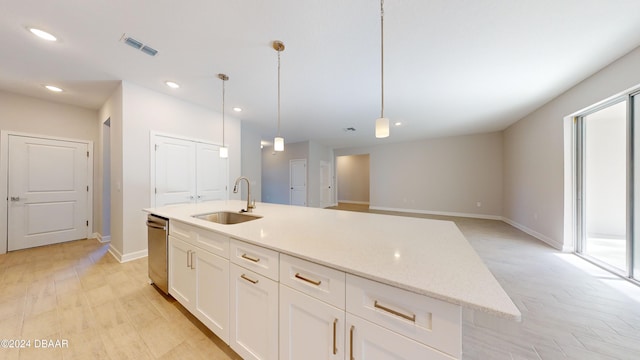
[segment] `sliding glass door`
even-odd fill
[[[631,98],[630,116],[632,120],[634,132],[633,141],[634,174],[633,181],[633,205],[632,209],[633,225],[633,231],[634,235],[629,247],[630,259],[630,276],[635,280],[640,281],[640,93],[635,93]]]
[[[627,184],[629,159],[627,155],[627,136],[629,128],[627,118],[627,102],[622,100],[582,116],[578,120],[581,136],[581,194],[581,242],[577,248],[580,253],[594,261],[617,272],[626,274],[628,266],[628,249],[627,218],[628,197]]]

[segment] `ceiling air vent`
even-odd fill
[[[136,49],[141,51],[146,54],[152,56],[156,56],[158,52],[158,51],[151,47],[147,45],[146,45],[140,41],[128,36],[124,33],[121,38],[121,42],[122,41],[126,44]]]
[[[155,55],[159,52],[158,51],[150,47],[145,45],[140,50],[145,53],[151,56],[157,56]]]

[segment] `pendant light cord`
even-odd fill
[[[384,0],[380,0],[380,16],[381,28],[380,26],[381,32],[381,113],[380,117],[384,119]]]
[[[226,80],[222,79],[222,127],[223,131],[222,136],[222,147],[225,147],[225,81]]]
[[[280,137],[280,55],[281,51],[279,50],[277,51],[278,55],[278,70],[277,95],[278,99],[277,100],[278,104],[277,113],[278,121],[277,136]]]

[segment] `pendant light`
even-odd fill
[[[225,145],[225,82],[230,78],[224,74],[218,74],[218,78],[222,80],[222,146],[220,149],[219,154],[220,158],[228,158],[228,149]]]
[[[272,47],[277,51],[278,55],[278,68],[277,107],[277,119],[278,123],[277,128],[277,134],[274,140],[274,150],[280,152],[284,151],[284,138],[280,134],[280,54],[285,48],[284,44],[280,41],[277,40],[272,43]]]
[[[376,138],[385,138],[389,136],[389,119],[384,117],[384,24],[384,0],[381,0],[380,2],[381,44],[381,108],[380,117],[376,119],[375,126],[375,134]]]

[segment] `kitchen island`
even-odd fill
[[[219,224],[193,216],[221,211],[237,212],[246,206],[246,202],[230,200],[152,208],[145,211],[170,219],[169,292],[206,324],[244,358],[295,358],[296,350],[316,355],[315,345],[300,327],[317,332],[319,346],[328,348],[331,358],[385,358],[384,353],[389,352],[401,358],[421,358],[448,359],[461,357],[461,306],[508,319],[520,320],[520,312],[453,222],[436,220],[259,203],[252,214],[261,218],[237,224]],[[179,272],[207,267],[207,263],[212,270],[228,266],[227,272],[218,272],[217,281],[228,294],[213,293],[202,299],[202,308],[212,301],[219,305],[214,310],[224,319],[220,306],[228,316],[228,324],[214,320],[195,305],[189,306],[182,303],[190,301],[179,288],[190,276]],[[264,322],[263,334],[242,327],[242,322],[251,318]],[[321,320],[316,328],[310,323],[323,308],[336,311],[326,317],[326,333]],[[199,255],[204,253],[229,261],[212,265]],[[193,280],[202,291],[189,291],[195,295],[204,293],[207,281],[203,278]],[[248,285],[267,286],[259,291],[248,289]],[[250,306],[250,299],[261,301]]]

